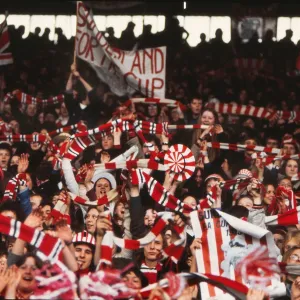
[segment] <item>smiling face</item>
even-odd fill
[[[25,260],[24,264],[19,267],[19,272],[20,270],[21,277],[20,281],[18,285],[18,289],[24,292],[28,293],[32,292],[35,288],[36,286],[35,273],[37,269],[36,263],[34,258],[33,257],[29,257]]]
[[[204,111],[201,117],[201,124],[206,125],[214,125],[215,123],[215,118],[213,113],[209,111]]]
[[[77,244],[75,247],[75,258],[77,262],[78,266],[80,270],[85,270],[89,268],[92,262],[93,254],[92,248],[89,245],[85,244]]]
[[[266,190],[266,192],[264,198],[264,203],[268,205],[270,205],[273,199],[274,199],[275,193],[275,189],[273,185],[267,185]]]
[[[88,233],[93,234],[95,233],[96,229],[96,222],[99,215],[99,213],[97,209],[95,208],[93,208],[89,210],[85,217],[85,222]]]
[[[104,178],[101,178],[96,182],[95,187],[95,191],[97,199],[102,197],[106,195],[106,193],[110,191],[111,190],[111,186],[109,181],[108,180]]]
[[[293,160],[288,160],[285,168],[285,174],[289,177],[294,177],[292,176],[297,175],[298,171],[298,165],[297,161]]]
[[[147,244],[144,248],[144,252],[145,260],[152,261],[156,261],[159,259],[161,251],[162,251],[163,247],[163,238],[161,234],[159,234],[151,243]]]

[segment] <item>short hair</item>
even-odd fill
[[[42,260],[35,254],[31,252],[29,252],[25,254],[16,262],[16,266],[19,267],[23,265],[26,261],[26,259],[31,257],[35,260],[36,266],[40,269],[42,268],[43,264]]]
[[[44,161],[37,167],[36,172],[36,178],[43,181],[44,180],[49,179],[49,178],[52,173],[53,167],[52,168],[52,163],[47,161]]]
[[[121,276],[124,277],[128,274],[132,272],[141,280],[142,286],[143,287],[145,287],[149,285],[147,277],[143,274],[137,266],[133,266],[127,270],[123,273],[122,272]]]

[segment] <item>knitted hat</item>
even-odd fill
[[[100,179],[102,178],[107,179],[110,183],[112,189],[115,189],[117,186],[115,178],[113,175],[107,172],[103,172],[102,170],[97,171],[96,169],[93,179],[91,180],[95,183]]]
[[[96,243],[95,238],[90,234],[86,231],[83,231],[78,233],[73,237],[72,242],[75,244],[79,244],[84,243],[90,245],[94,247]]]
[[[252,172],[247,169],[241,169],[236,176],[235,179],[244,179],[251,178],[253,177]]]
[[[214,179],[218,180],[223,181],[223,178],[218,174],[212,174],[208,176],[207,176],[205,180],[206,183],[209,179]]]

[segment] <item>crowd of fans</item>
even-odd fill
[[[133,32],[134,25],[131,21],[118,40],[114,35],[113,28],[107,28],[107,40],[113,45],[126,50],[167,45],[166,98],[178,100],[189,109],[183,112],[177,108],[157,104],[136,104],[129,107],[124,105],[128,98],[115,96],[84,62],[78,61],[76,67],[72,65],[74,40],[67,40],[61,30],[57,28],[58,44],[51,43],[47,28],[41,38],[39,29],[22,40],[24,28],[10,28],[11,49],[15,63],[1,68],[1,94],[0,109],[2,121],[8,124],[11,134],[46,134],[59,128],[84,122],[89,130],[118,118],[141,119],[158,124],[164,122],[174,125],[195,124],[207,125],[207,129],[169,131],[169,135],[147,135],[145,139],[153,145],[157,155],[166,153],[171,145],[182,144],[191,149],[196,161],[196,168],[191,177],[183,182],[173,181],[166,171],[147,171],[171,193],[193,209],[217,185],[217,199],[212,207],[236,216],[245,218],[258,226],[265,227],[262,217],[286,213],[294,207],[285,194],[277,195],[278,186],[293,192],[297,203],[300,195],[299,159],[280,159],[266,166],[261,159],[253,157],[254,150],[238,151],[208,148],[207,142],[216,142],[280,148],[279,156],[299,154],[300,138],[299,120],[284,120],[276,117],[270,120],[238,115],[223,115],[206,106],[207,103],[225,103],[263,107],[273,111],[300,111],[300,79],[286,74],[295,69],[299,48],[291,40],[291,30],[282,41],[273,42],[273,31],[267,31],[262,43],[258,42],[257,33],[244,45],[236,35],[228,45],[222,41],[222,31],[218,28],[215,38],[208,42],[203,33],[198,47],[190,48],[186,42],[188,33],[172,18],[163,33],[151,34],[151,25],[146,25],[142,35],[137,38]],[[16,196],[1,202],[0,214],[22,222],[31,227],[63,240],[63,249],[60,259],[78,279],[94,271],[102,258],[100,249],[106,233],[112,231],[116,237],[136,240],[146,237],[166,208],[153,200],[145,186],[133,184],[131,177],[120,170],[98,172],[95,164],[106,163],[116,159],[133,145],[138,149],[136,159],[152,158],[152,153],[134,133],[117,130],[87,148],[74,159],[60,156],[61,166],[52,163],[58,157],[53,154],[49,143],[33,142],[0,142],[1,196],[4,200],[7,183],[18,174],[26,173],[26,184],[19,184]],[[112,255],[112,268],[122,270],[121,276],[127,285],[136,291],[163,278],[167,272],[197,272],[195,251],[203,246],[201,239],[195,239],[188,215],[174,211],[173,221],[148,244],[136,251],[114,247]],[[28,299],[36,293],[36,272],[46,264],[36,254],[37,247],[33,247],[22,240],[2,234],[0,248],[0,294],[6,299]],[[300,237],[299,224],[288,226],[270,226],[278,252],[278,261],[296,265],[300,263]],[[6,92],[16,95],[18,90],[38,98],[45,98],[64,93],[64,102],[44,107],[33,104],[22,104],[14,98],[4,102]],[[173,226],[186,227],[185,251],[176,265],[162,255],[164,249],[179,238]],[[242,178],[245,174],[254,178],[245,189],[233,192],[221,190],[219,182]],[[286,296],[279,299],[298,299],[300,277],[288,274],[282,278],[286,285]],[[263,59],[267,62],[261,70],[236,68],[232,60],[240,57]],[[53,143],[59,147],[66,145],[66,153],[71,144],[70,138],[74,130],[53,136]],[[186,288],[178,299],[200,299],[200,289],[195,285]],[[56,221],[53,210],[59,201],[66,206],[65,215],[70,219]],[[97,205],[97,200],[111,194],[112,189],[116,194],[114,204]],[[249,291],[247,300],[267,298],[265,293],[254,289]],[[69,192],[91,202],[88,206],[73,202]],[[165,292],[160,288],[153,288],[150,298],[163,297]],[[249,218],[258,212],[262,218]],[[138,91],[133,97],[143,97]],[[81,294],[75,289],[74,298]],[[6,140],[3,132],[0,139]]]

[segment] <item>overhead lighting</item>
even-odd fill
[[[185,10],[187,6],[187,4],[185,0],[183,3],[183,9]]]

